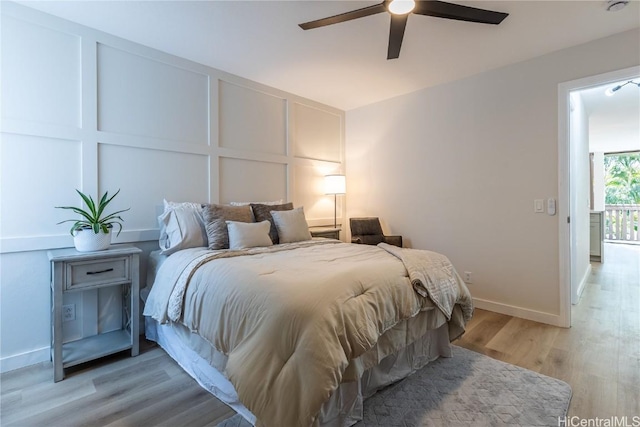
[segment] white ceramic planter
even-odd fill
[[[111,228],[108,233],[100,232],[96,234],[92,229],[81,229],[74,232],[74,244],[76,249],[80,252],[88,252],[106,250],[111,245]]]

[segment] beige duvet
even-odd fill
[[[180,322],[207,340],[219,351],[228,356],[224,374],[234,386],[241,401],[257,418],[259,426],[308,426],[313,423],[322,405],[341,382],[356,378],[343,378],[349,362],[374,346],[381,335],[404,319],[410,318],[423,311],[440,309],[457,331],[461,331],[472,312],[471,298],[468,291],[445,257],[429,252],[340,243],[336,241],[322,240],[235,251],[184,250],[170,256],[161,267],[143,312],[162,323],[169,321]],[[406,343],[388,343],[383,352],[388,354]]]

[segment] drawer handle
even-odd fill
[[[85,274],[89,275],[94,275],[103,273],[110,272],[114,270],[114,268],[108,268],[108,269],[97,271],[90,271]]]

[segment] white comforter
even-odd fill
[[[423,251],[412,253],[392,248],[347,244],[326,240],[234,251],[183,250],[169,257],[161,267],[143,313],[162,323],[170,321],[180,322],[207,340],[219,351],[228,356],[225,374],[234,386],[241,401],[257,418],[259,424],[270,426],[308,426],[313,423],[323,403],[339,385],[349,361],[359,356],[375,345],[381,335],[404,319],[411,318],[422,310],[444,309],[446,318],[450,320],[454,304],[460,305],[462,315],[454,318],[452,322],[463,323],[470,318],[472,310],[471,299],[467,289],[444,256]],[[445,266],[430,275],[435,265]]]

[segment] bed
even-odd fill
[[[182,248],[168,256],[153,253],[150,259],[147,295],[144,312],[146,337],[155,341],[206,389],[233,408],[252,424],[270,426],[351,425],[362,419],[362,402],[377,390],[410,374],[438,357],[451,355],[449,343],[462,334],[473,310],[468,290],[445,256],[431,252],[399,248],[384,244],[376,246],[348,244],[332,239],[306,239],[272,245],[230,249]]]

